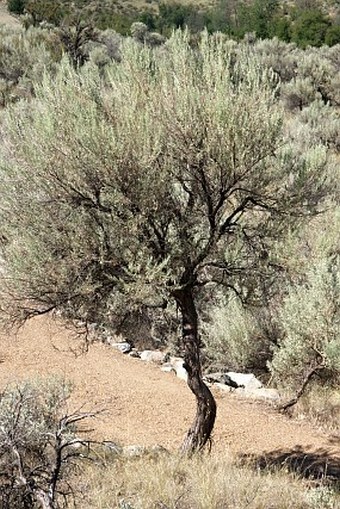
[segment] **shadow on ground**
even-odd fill
[[[240,456],[241,464],[247,463],[259,469],[278,468],[282,468],[299,475],[304,478],[321,481],[330,484],[334,485],[340,488],[340,457],[332,456],[324,450],[320,449],[309,452],[298,446],[290,450],[285,450],[279,449],[260,456],[244,454]]]

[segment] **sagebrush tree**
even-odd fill
[[[95,316],[112,323],[126,310],[146,306],[164,308],[170,300],[176,302],[182,316],[182,339],[189,386],[197,400],[197,414],[183,444],[183,450],[191,452],[202,448],[212,435],[217,406],[209,389],[202,380],[197,300],[205,288],[231,287],[242,298],[256,301],[256,278],[272,277],[275,272],[275,263],[270,254],[270,246],[288,227],[293,227],[316,210],[326,189],[327,152],[322,146],[295,151],[294,145],[284,141],[280,108],[273,73],[262,67],[247,45],[241,46],[236,54],[231,51],[232,45],[222,37],[203,34],[197,49],[190,46],[188,33],[177,32],[163,47],[153,50],[128,39],[121,46],[121,62],[105,67],[105,78],[94,65],[86,64],[79,72],[64,60],[56,77],[45,76],[42,84],[35,88],[36,99],[29,103],[22,102],[7,112],[1,130],[1,209],[3,272],[2,284],[3,312],[16,322],[61,306],[70,315],[90,320]]]

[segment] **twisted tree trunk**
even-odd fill
[[[174,292],[174,296],[176,300],[182,315],[182,339],[185,353],[184,358],[185,363],[184,366],[188,373],[188,386],[196,397],[197,409],[195,418],[181,446],[181,451],[189,455],[202,449],[209,440],[214,426],[216,415],[216,404],[213,395],[202,379],[202,374],[200,356],[200,342],[198,332],[198,317],[193,297],[192,288],[188,287]]]

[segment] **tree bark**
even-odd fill
[[[216,404],[212,393],[203,381],[200,357],[200,342],[198,332],[198,317],[194,301],[192,288],[188,287],[183,289],[175,291],[174,296],[182,314],[182,338],[184,349],[184,366],[188,373],[188,386],[196,397],[197,409],[195,418],[181,446],[181,452],[188,454],[192,454],[203,449],[207,442],[210,440],[216,417]]]

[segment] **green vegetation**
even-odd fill
[[[24,0],[8,0],[7,3],[8,10],[12,13],[21,15],[22,14],[24,13],[25,7],[27,2]]]
[[[24,509],[32,508],[55,509],[68,506],[68,502],[76,492],[76,486],[72,487],[68,480],[74,471],[74,464],[86,456],[86,450],[79,451],[79,446],[86,446],[85,442],[75,436],[76,423],[90,416],[90,414],[67,414],[66,405],[71,388],[63,379],[51,378],[23,382],[16,386],[7,388],[0,396],[0,504],[2,509]]]
[[[256,472],[249,466],[239,466],[236,461],[226,453],[213,453],[206,456],[187,459],[179,456],[163,454],[158,457],[146,456],[127,460],[105,461],[101,468],[90,466],[84,471],[87,482],[87,491],[81,505],[82,509],[146,509],[153,508],[204,509],[239,509],[243,507],[254,509],[332,509],[338,509],[338,500],[333,490],[325,486],[317,488],[306,489],[295,477],[278,471],[265,473]]]
[[[202,380],[202,368],[253,371],[294,400],[301,396],[300,408],[320,423],[339,432],[340,403],[336,393],[340,380],[340,227],[339,191],[340,107],[338,24],[315,5],[283,9],[281,2],[259,0],[250,4],[224,3],[205,11],[177,5],[160,5],[158,12],[106,14],[106,5],[91,18],[85,1],[82,17],[66,3],[32,2],[25,3],[24,29],[0,28],[0,119],[1,317],[6,325],[19,325],[29,318],[58,308],[66,319],[91,322],[129,337],[138,317],[150,324],[150,333],[185,356],[190,386],[198,401],[198,414],[182,448],[191,452],[204,446],[214,426],[215,401]],[[218,508],[223,498],[238,507],[252,499],[254,507],[322,507],[336,503],[331,491],[313,493],[288,486],[276,474],[269,478],[229,464],[223,468],[239,479],[234,487],[225,475],[220,491],[197,482],[204,468],[206,477],[214,479],[219,467],[211,461],[169,459],[145,462],[117,462],[104,468],[115,480],[139,466],[147,477],[157,464],[159,489],[141,490],[139,469],[122,495],[119,479],[110,492],[116,507],[149,507],[153,505]],[[13,436],[13,415],[23,442],[1,441],[2,470],[7,474],[0,478],[0,495],[3,507],[29,507],[50,492],[61,414],[51,414],[50,399],[30,385],[3,394],[0,403],[1,433]],[[96,501],[90,500],[88,507],[111,507],[106,484],[99,484]],[[44,475],[25,466],[39,457],[43,459]],[[266,491],[270,478],[270,489],[285,493],[281,500]],[[172,28],[189,25],[194,33],[178,30],[169,37]],[[26,482],[31,491],[14,490],[20,480]],[[124,37],[111,29],[121,22],[119,30],[132,36]],[[36,402],[19,415],[14,412],[32,401]],[[21,11],[20,2],[12,2],[12,10]],[[98,472],[88,473],[98,484]],[[174,475],[161,475],[162,469]],[[64,486],[61,474],[60,495]],[[206,24],[208,31],[198,33]]]
[[[307,6],[300,2],[290,3],[275,0],[258,0],[235,2],[235,0],[219,0],[212,5],[198,6],[194,3],[168,2],[157,3],[148,8],[137,3],[128,4],[113,2],[102,2],[95,4],[86,0],[73,3],[67,0],[46,1],[42,0],[8,0],[9,11],[19,14],[27,13],[35,26],[43,20],[58,25],[68,19],[78,17],[87,22],[92,23],[100,29],[112,28],[125,36],[133,22],[140,21],[146,24],[150,30],[169,36],[173,29],[188,27],[192,33],[200,32],[205,26],[210,32],[220,31],[238,40],[242,38],[248,33],[255,34],[257,38],[277,37],[287,42],[291,41],[303,48],[307,46],[335,45],[340,42],[338,17],[330,16],[331,8],[325,9],[323,4],[318,2],[307,2]]]
[[[48,72],[34,88],[35,100],[23,101],[3,114],[2,127],[3,145],[1,171],[3,256],[7,275],[3,282],[4,309],[14,323],[59,307],[72,317],[114,328],[128,310],[163,309],[176,304],[182,315],[182,347],[192,389],[199,401],[197,432],[190,432],[184,447],[190,450],[202,447],[214,425],[215,405],[212,395],[202,381],[198,312],[207,323],[215,318],[207,296],[215,291],[216,306],[225,308],[221,315],[233,313],[231,295],[235,294],[248,309],[233,316],[235,327],[228,318],[223,321],[230,335],[224,348],[212,346],[211,360],[225,352],[226,366],[251,368],[266,370],[269,365],[277,384],[285,384],[293,357],[296,370],[292,375],[297,385],[304,382],[306,368],[325,375],[331,384],[339,375],[338,355],[339,349],[336,287],[330,287],[339,267],[326,252],[318,267],[324,267],[322,296],[316,294],[313,312],[326,313],[326,296],[335,292],[333,307],[322,335],[310,317],[307,347],[306,330],[296,331],[288,318],[297,307],[295,294],[303,296],[296,322],[303,324],[302,317],[311,301],[309,286],[317,276],[306,266],[304,278],[299,278],[286,262],[287,235],[298,239],[305,222],[328,207],[336,208],[332,201],[338,180],[333,150],[338,144],[338,120],[330,106],[337,101],[338,89],[331,79],[332,58],[317,61],[316,55],[289,54],[274,73],[266,59],[275,56],[274,46],[264,42],[257,45],[238,44],[223,37],[203,33],[192,48],[189,33],[177,32],[159,50],[144,24],[131,26],[135,39],[121,40],[118,60],[111,61],[105,44],[90,37],[88,53],[76,59],[73,45],[66,45],[73,67],[65,56],[56,71]],[[319,107],[328,129],[320,129],[307,107]],[[284,100],[290,110],[301,111],[300,116],[284,118]],[[292,352],[300,336],[305,347]],[[258,316],[259,323],[253,326],[252,313]],[[237,354],[237,342],[242,342],[242,354]],[[333,277],[327,275],[328,266],[335,270]],[[284,70],[287,81],[277,79]],[[296,92],[300,94],[299,102],[292,101]],[[6,300],[6,295],[15,296],[15,302]],[[214,324],[207,336],[215,335]],[[276,51],[286,46],[277,42]]]
[[[207,455],[198,455],[192,458],[156,448],[140,452],[134,456],[128,455],[117,444],[93,442],[83,438],[84,432],[78,424],[96,416],[92,413],[69,413],[70,384],[63,379],[53,377],[24,381],[17,385],[6,388],[0,395],[0,504],[2,509],[147,509],[152,508],[209,509],[250,507],[254,509],[338,509],[340,500],[336,490],[319,480],[317,485],[304,483],[294,474],[274,467],[264,473],[254,468],[249,458],[241,460],[225,452],[213,452]],[[300,460],[304,468],[307,460],[305,456]]]

